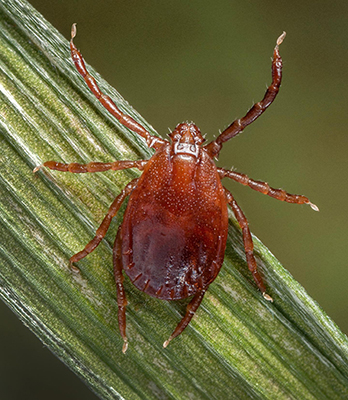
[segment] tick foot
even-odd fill
[[[173,338],[171,335],[168,340],[166,340],[163,344],[163,348],[166,348]]]
[[[306,203],[309,204],[311,208],[315,211],[319,211],[319,207],[314,204],[310,202]]]
[[[286,34],[285,30],[278,38],[276,44],[277,47],[279,47],[279,46],[283,41],[286,35]]]
[[[125,354],[128,348],[128,342],[126,338],[125,337],[122,349],[122,353]]]
[[[80,273],[80,269],[76,266],[75,266],[71,260],[70,258],[69,262],[69,266],[73,273],[78,274]]]
[[[273,298],[265,292],[263,293],[262,294],[265,300],[272,302],[273,302]]]
[[[44,167],[44,165],[42,164],[38,166],[33,169],[33,173],[35,173],[39,171],[40,169]]]

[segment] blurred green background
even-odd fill
[[[180,122],[192,119],[210,139],[235,119],[243,116],[253,103],[260,100],[271,81],[270,60],[277,37],[285,30],[287,36],[280,50],[284,63],[283,85],[276,101],[266,113],[243,133],[224,146],[217,165],[227,168],[233,167],[255,179],[268,181],[271,186],[307,196],[321,209],[317,214],[307,206],[296,206],[279,202],[225,179],[225,184],[234,194],[249,220],[251,229],[305,288],[344,332],[348,332],[347,306],[348,302],[348,271],[346,258],[348,238],[348,163],[347,106],[348,102],[347,67],[348,3],[344,0],[332,2],[322,1],[235,1],[231,0],[117,1],[63,0],[55,2],[32,0],[32,4],[68,39],[72,22],[78,22],[77,44],[88,63],[92,64],[154,127],[161,135],[165,135]],[[92,399],[97,398],[29,332],[4,305],[0,303],[0,317],[2,324],[0,341],[8,344],[0,372],[2,385],[10,381],[6,374],[17,377],[13,398]]]

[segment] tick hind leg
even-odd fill
[[[253,243],[251,234],[249,229],[248,222],[243,212],[235,200],[230,192],[225,189],[227,199],[242,230],[245,251],[248,267],[256,283],[264,298],[269,301],[273,301],[272,297],[267,294],[265,285],[261,276],[258,271],[256,261],[253,252]]]
[[[83,250],[77,253],[70,258],[70,264],[71,266],[92,252],[100,243],[103,238],[104,238],[111,223],[112,218],[116,215],[126,197],[127,197],[137,184],[138,178],[129,182],[122,191],[116,198],[110,207],[100,226],[99,227],[96,232],[96,236],[87,244]]]
[[[114,275],[116,283],[117,291],[118,315],[118,321],[120,333],[124,341],[122,352],[125,353],[128,347],[128,343],[126,333],[126,310],[127,302],[123,283],[124,277],[122,271],[123,269],[121,255],[122,257],[122,248],[121,227],[119,227],[115,241],[113,252],[114,271]]]
[[[186,311],[186,313],[169,338],[169,339],[164,342],[163,345],[164,348],[167,347],[171,340],[180,335],[190,322],[199,306],[200,305],[206,291],[206,289],[204,289],[196,293],[196,294],[192,299],[188,305]]]

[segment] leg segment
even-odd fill
[[[319,211],[319,208],[315,204],[311,203],[309,199],[302,195],[289,194],[283,190],[271,188],[266,182],[258,181],[251,179],[246,175],[238,172],[225,170],[221,168],[218,168],[218,172],[221,179],[226,177],[234,180],[239,183],[243,185],[248,186],[253,189],[264,194],[279,200],[291,203],[302,204],[308,204],[314,211]]]
[[[124,288],[123,284],[124,278],[122,271],[123,269],[121,257],[122,253],[122,248],[121,227],[119,227],[117,234],[113,251],[114,273],[117,289],[118,316],[118,321],[120,333],[124,341],[122,352],[125,353],[128,347],[128,343],[126,333],[126,310],[127,302]]]
[[[108,212],[96,232],[96,236],[87,244],[83,250],[77,253],[70,258],[70,265],[77,262],[92,252],[100,243],[103,238],[104,238],[109,227],[112,219],[117,213],[126,197],[127,197],[137,184],[138,178],[131,181],[122,191],[116,198],[110,207]]]
[[[196,293],[196,294],[192,299],[188,305],[186,311],[186,313],[169,338],[169,339],[164,342],[163,345],[164,348],[167,347],[171,340],[181,334],[186,327],[187,327],[194,315],[199,306],[200,305],[206,291],[206,288]]]
[[[95,162],[91,162],[87,164],[72,163],[68,164],[52,161],[48,161],[38,167],[34,168],[33,172],[35,173],[43,167],[47,167],[52,170],[57,170],[63,172],[80,173],[84,173],[103,172],[109,170],[120,170],[132,168],[138,168],[139,170],[143,170],[148,160],[144,160],[132,161],[125,160],[123,161],[118,161],[110,163]]]
[[[100,102],[112,115],[118,119],[120,123],[141,136],[146,140],[148,146],[156,149],[161,144],[165,142],[163,139],[153,136],[142,126],[131,117],[123,113],[115,104],[108,95],[103,94],[97,84],[94,78],[88,73],[82,56],[72,41],[76,35],[76,24],[72,24],[70,46],[72,59],[78,71],[84,79],[86,83],[95,96]]]
[[[251,234],[249,229],[248,222],[243,212],[236,202],[231,193],[225,189],[227,199],[242,230],[244,246],[245,250],[246,258],[249,270],[250,270],[255,281],[264,298],[269,301],[273,301],[272,297],[266,294],[266,290],[265,285],[262,278],[257,269],[257,266],[255,258],[253,254],[253,243]]]
[[[282,60],[279,53],[279,46],[285,38],[285,32],[277,39],[277,41],[273,54],[272,69],[272,83],[268,88],[263,99],[254,105],[243,118],[236,120],[223,131],[216,139],[205,146],[212,157],[216,157],[220,152],[223,143],[229,140],[241,132],[264,112],[274,100],[279,90],[282,77]]]

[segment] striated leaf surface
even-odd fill
[[[117,327],[117,302],[112,270],[112,243],[123,212],[116,218],[106,238],[94,253],[79,263],[81,274],[73,274],[67,266],[70,256],[80,250],[92,237],[113,199],[137,173],[131,171],[76,175],[42,170],[34,176],[32,169],[46,160],[69,162],[110,161],[117,159],[138,159],[151,156],[142,139],[122,126],[103,109],[87,88],[71,63],[68,42],[24,0],[3,0],[0,5],[0,247],[0,296],[18,316],[54,353],[76,373],[103,399],[348,399],[348,353],[347,338],[260,242],[254,237],[258,264],[267,281],[274,303],[265,302],[256,288],[246,266],[240,230],[232,217],[224,265],[216,281],[211,285],[195,318],[182,336],[176,339],[164,351],[162,344],[179,320],[186,302],[170,303],[150,298],[133,287],[126,278],[125,283],[129,304],[127,313],[129,346],[126,356],[121,353],[122,343]],[[153,129],[90,67],[103,90],[113,98],[119,107],[155,133]]]

